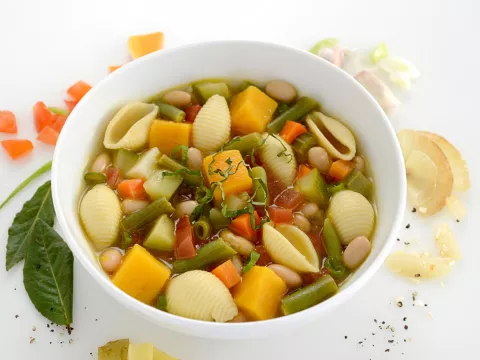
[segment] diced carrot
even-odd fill
[[[67,94],[73,99],[77,102],[79,102],[86,94],[92,87],[84,81],[80,80],[69,88],[68,87]]]
[[[302,195],[298,192],[292,189],[285,189],[281,194],[277,196],[274,202],[276,205],[287,209],[294,209],[296,208],[303,203],[304,200]]]
[[[348,161],[342,160],[338,160],[334,162],[333,162],[329,170],[329,175],[333,178],[340,181],[344,179],[353,169],[355,167],[353,163]]]
[[[202,107],[203,106],[196,104],[198,105],[192,105],[186,108],[185,110],[186,116],[185,121],[191,123],[193,123],[195,119]]]
[[[142,179],[130,179],[128,180],[124,180],[118,184],[117,189],[119,193],[122,198],[144,199],[146,195],[145,189],[144,189],[143,185],[145,181]]]
[[[306,165],[302,164],[299,167],[298,173],[297,177],[298,179],[306,175],[312,171],[312,169]]]
[[[40,132],[37,137],[37,140],[46,144],[55,146],[58,139],[59,134],[60,133],[53,128],[53,127],[49,126],[45,126]]]
[[[64,100],[65,103],[70,112],[74,109],[78,102],[77,101],[69,100]]]
[[[255,240],[256,231],[252,228],[250,218],[250,214],[246,213],[241,215],[236,218],[230,223],[229,228],[238,235],[239,235],[251,241]],[[257,212],[254,210],[255,221],[255,225],[258,226],[260,222],[260,218]]]
[[[117,186],[120,176],[120,171],[118,168],[108,167],[106,171],[107,184],[110,188],[115,189],[117,188]]]
[[[6,111],[0,111],[0,132],[9,133],[17,133],[17,127],[16,118],[13,112],[5,110]]]
[[[193,240],[193,230],[190,221],[189,216],[185,215],[177,222],[176,227],[175,237],[176,237],[175,243],[175,247],[174,251],[175,253],[175,257],[177,260],[182,259],[192,258],[196,255],[196,251]]]
[[[269,214],[271,219],[274,223],[292,223],[293,219],[293,213],[292,209],[287,209],[274,206],[269,206],[268,211]]]
[[[140,35],[130,36],[128,40],[128,47],[131,57],[135,59],[148,54],[154,52],[163,48],[163,41],[164,35],[160,32],[156,32],[154,33]]]
[[[291,144],[294,140],[297,137],[307,132],[306,128],[304,126],[297,122],[288,120],[280,132],[280,136],[288,143]]]
[[[226,287],[230,289],[241,281],[241,277],[238,273],[236,268],[231,260],[227,260],[227,261],[220,265],[215,268],[212,273],[223,282]]]
[[[33,143],[29,140],[24,140],[17,139],[13,140],[5,140],[1,142],[3,147],[10,157],[14,160],[19,158],[29,153],[33,150]]]
[[[108,67],[110,73],[111,73],[120,68],[123,65],[112,65]]]
[[[57,115],[55,121],[51,127],[59,133],[60,133],[67,119],[67,116],[63,115]]]
[[[55,116],[54,115],[43,102],[39,101],[34,105],[33,110],[35,124],[37,132],[39,132],[46,126],[52,126],[55,120]]]

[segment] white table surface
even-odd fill
[[[17,266],[8,273],[4,271],[7,230],[15,214],[48,175],[24,191],[0,213],[0,358],[12,360],[32,358],[84,360],[96,357],[96,347],[112,339],[127,337],[136,342],[152,342],[160,348],[182,359],[320,359],[325,358],[348,359],[426,359],[475,358],[477,353],[480,285],[479,240],[474,221],[478,221],[479,192],[478,141],[479,137],[478,92],[479,75],[476,71],[480,53],[478,44],[480,5],[477,0],[449,1],[428,0],[376,1],[302,1],[247,0],[237,1],[137,1],[85,0],[76,2],[57,0],[1,0],[0,5],[0,108],[15,111],[20,129],[17,137],[35,139],[31,108],[38,99],[50,105],[62,105],[66,87],[81,78],[94,84],[107,75],[107,66],[128,61],[126,40],[129,35],[161,30],[166,34],[166,47],[213,39],[254,39],[286,44],[305,49],[321,38],[334,36],[355,47],[372,46],[384,39],[392,52],[410,59],[423,72],[411,93],[402,97],[406,103],[391,116],[395,127],[426,129],[442,134],[456,144],[469,162],[473,187],[469,193],[460,195],[468,208],[468,218],[457,223],[443,215],[425,221],[407,211],[404,224],[411,223],[411,228],[402,230],[397,248],[405,248],[403,241],[412,242],[412,249],[433,249],[433,226],[447,220],[457,236],[465,256],[444,279],[417,284],[395,277],[383,267],[355,297],[332,313],[303,328],[282,336],[246,341],[215,341],[189,337],[159,328],[129,312],[104,293],[79,264],[75,264],[74,330],[71,336],[59,328],[47,328],[47,322],[32,306],[22,285],[22,266]],[[52,157],[52,148],[36,142],[34,154],[14,163],[0,150],[0,199],[4,198],[19,182]],[[412,307],[411,295],[414,289],[429,307]],[[382,321],[396,328],[394,332],[377,328]],[[405,296],[404,307],[398,308],[394,303],[399,296]],[[9,137],[0,134],[0,141]]]

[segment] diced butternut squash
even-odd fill
[[[163,44],[164,36],[162,32],[156,32],[152,33],[139,35],[130,36],[128,40],[128,48],[131,56],[134,60],[140,57],[159,50],[163,48]]]
[[[154,120],[151,126],[149,136],[149,148],[157,147],[163,154],[171,155],[172,150],[179,145],[184,145],[188,147],[190,145],[192,129],[192,124],[184,123],[176,123],[171,121],[161,120]]]
[[[243,159],[241,153],[237,150],[230,150],[206,157],[203,162],[203,171],[211,187],[214,182],[222,181],[225,178],[220,174],[214,172],[219,169],[226,176],[227,169],[231,166],[230,174],[225,182],[222,183],[225,196],[238,193],[251,191],[253,182],[249,175],[246,167],[243,163]],[[215,199],[217,202],[221,202],[221,191],[218,187],[214,193]]]
[[[287,289],[284,281],[269,268],[261,266],[255,266],[248,272],[243,277],[242,283],[235,288],[234,293],[234,300],[240,310],[248,316],[252,320],[265,320],[273,318],[277,314],[282,296],[284,295]]]
[[[247,89],[235,96],[231,103],[231,128],[233,133],[237,135],[245,135],[254,132],[263,133],[271,119],[277,107],[277,102],[253,85],[247,88]]]
[[[158,260],[140,245],[136,244],[127,254],[121,266],[112,279],[113,283],[122,290],[134,298],[147,304],[151,304],[160,292],[169,278],[171,273],[170,269]]]

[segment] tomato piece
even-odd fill
[[[201,105],[191,105],[185,109],[186,116],[185,121],[191,123],[193,123],[195,119],[202,107]]]
[[[177,260],[191,258],[196,255],[196,250],[194,245],[193,236],[193,230],[190,221],[189,216],[184,215],[177,223],[176,226],[176,239],[174,253],[175,251],[175,257]]]
[[[53,129],[60,133],[67,119],[67,116],[63,115],[57,115],[53,125],[52,126]]]
[[[67,93],[71,98],[78,102],[85,96],[87,92],[91,90],[92,86],[81,80],[79,81],[68,88]]]
[[[292,223],[293,219],[293,213],[292,209],[278,208],[280,207],[273,206],[269,206],[268,211],[269,214],[271,219],[274,223]]]
[[[74,109],[78,102],[73,100],[64,100],[65,103],[70,112]]]
[[[286,189],[278,196],[276,198],[274,202],[277,205],[284,208],[290,209],[294,209],[301,205],[304,201],[303,196],[298,192],[292,189]]]
[[[0,132],[9,133],[13,133],[11,134],[17,133],[17,127],[16,118],[12,111],[0,111]]]
[[[116,189],[119,181],[120,173],[120,169],[111,167],[106,170],[106,174],[107,182],[108,186],[113,189]]]
[[[257,265],[262,266],[266,266],[272,263],[272,262],[271,258],[266,250],[263,245],[258,245],[255,247],[255,251],[260,254],[260,257],[256,264]]]
[[[48,108],[45,104],[44,102],[38,102],[34,105],[33,110],[35,126],[37,131],[38,132],[42,131],[44,127],[49,126],[53,126],[55,120],[55,116],[54,115]]]
[[[11,158],[13,160],[15,160],[30,153],[33,149],[33,145],[31,141],[27,140],[19,139],[15,139],[13,140],[5,140],[1,142],[2,146]]]

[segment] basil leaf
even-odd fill
[[[73,256],[70,250],[63,240],[55,231],[52,227],[40,218],[35,225],[34,234],[29,245],[23,270],[24,284],[26,290],[32,302],[38,311],[49,320],[59,325],[66,325],[68,328],[72,321],[73,287],[73,265],[74,261]]]
[[[55,214],[51,194],[51,185],[49,180],[38,189],[32,198],[25,203],[21,211],[16,215],[12,224],[8,231],[8,239],[6,257],[6,269],[7,271],[24,258],[34,233],[35,225],[40,219],[50,226],[53,226]]]

